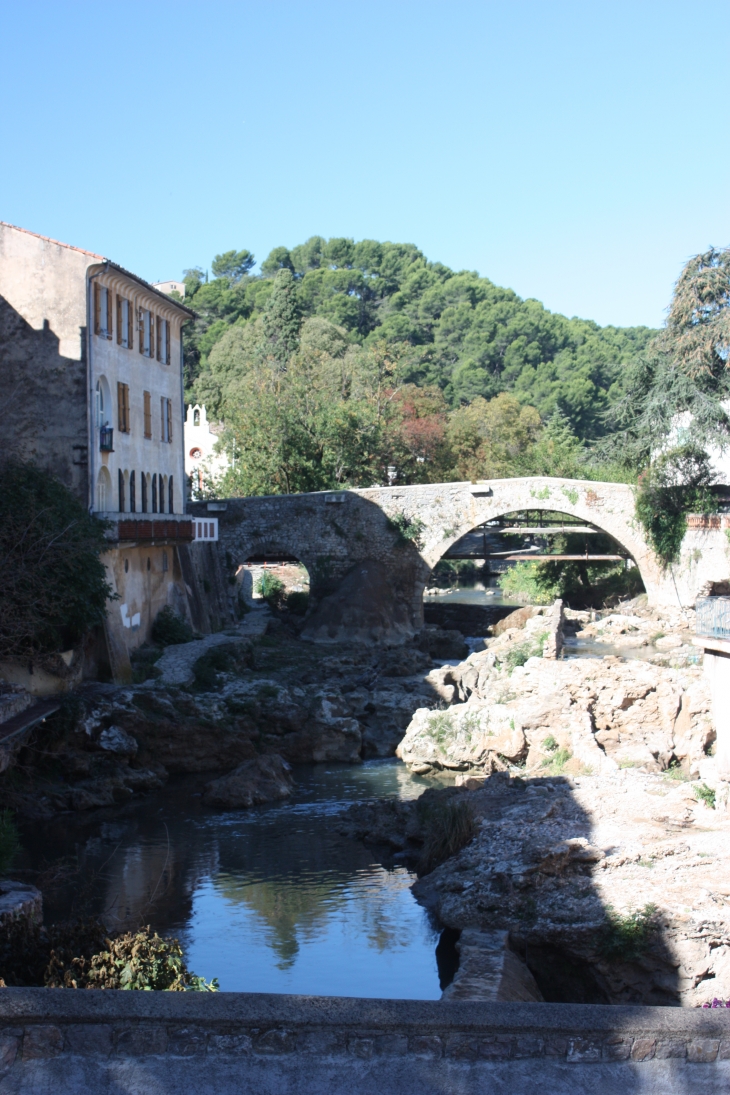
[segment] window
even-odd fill
[[[172,442],[172,401],[162,396],[161,401],[161,440],[168,443]]]
[[[169,568],[168,555],[166,551],[163,551],[162,556],[162,568],[163,572],[167,572]]]
[[[126,433],[130,433],[129,386],[118,381],[117,387],[118,393],[118,428],[120,432]]]
[[[139,330],[140,334],[139,345],[139,352],[150,358],[154,356],[154,315],[147,309],[139,309]]]
[[[100,380],[98,381],[96,387],[96,425],[99,430],[107,424],[107,420],[105,416],[105,404],[103,387]]]
[[[126,348],[133,348],[133,308],[130,301],[117,295],[117,343]]]
[[[125,483],[123,470],[122,472],[121,468],[118,472],[118,509],[120,513],[125,512]]]
[[[173,476],[171,475],[168,482],[168,512],[172,515],[174,512],[174,504],[173,481]]]
[[[148,494],[147,483],[147,477],[143,471],[141,474],[141,513],[147,513],[147,498]]]
[[[193,414],[193,424],[196,428],[200,426],[200,409],[194,409]]]
[[[99,472],[97,480],[96,499],[96,509],[100,512],[105,512],[111,504],[112,486],[112,482],[110,474],[106,467],[102,467]]]
[[[170,322],[157,316],[157,360],[165,364],[170,364]]]
[[[136,488],[135,471],[133,470],[130,474],[129,480],[130,512],[135,514],[136,510]]]
[[[144,402],[144,436],[147,440],[152,438],[151,405],[151,393],[145,390],[143,394]]]
[[[157,487],[157,474],[152,474],[151,491],[151,505],[152,513],[157,513],[158,506],[157,505],[157,498],[158,494]]]
[[[112,339],[112,309],[111,290],[94,282],[94,330],[97,335],[108,339]]]
[[[158,476],[159,486],[159,513],[165,513],[165,492],[164,485],[165,481],[161,472]]]

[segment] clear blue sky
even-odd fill
[[[365,4],[313,0],[254,2],[88,3],[0,0],[3,46],[0,70],[0,219],[103,253],[150,280],[178,277],[185,266],[207,266],[219,250],[247,247],[261,260],[275,245],[293,246],[313,234],[414,242],[433,260],[477,271],[560,312],[622,325],[662,323],[673,283],[686,257],[709,246],[730,244],[730,142],[727,119],[730,6],[725,0],[449,0],[370,0]]]

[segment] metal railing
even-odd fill
[[[696,635],[723,639],[730,639],[730,597],[720,596],[715,596],[699,599],[696,603]]]
[[[105,452],[113,452],[113,428],[106,426],[104,427],[100,427],[100,451]]]

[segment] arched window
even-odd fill
[[[151,482],[151,503],[152,513],[157,513],[157,500],[158,496],[157,483],[157,475],[152,473]]]
[[[174,503],[173,480],[173,476],[171,475],[168,482],[168,512],[172,515],[174,512]]]
[[[147,477],[143,471],[141,474],[141,513],[147,513],[148,509],[148,492]]]
[[[97,480],[96,497],[96,509],[100,512],[105,512],[111,504],[111,497],[112,483],[110,473],[106,467],[102,467],[99,471]]]
[[[200,412],[199,408],[195,408],[193,412],[193,425],[197,427],[200,425]]]
[[[136,512],[136,478],[135,471],[132,470],[129,477],[129,490],[130,510],[131,514]]]
[[[125,501],[125,483],[123,470],[122,472],[121,468],[118,472],[118,509],[120,513],[124,513],[126,508]]]
[[[158,475],[159,487],[159,513],[165,513],[165,477],[161,474]]]

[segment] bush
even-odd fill
[[[169,606],[165,606],[158,614],[152,626],[152,638],[155,643],[161,646],[174,645],[189,642],[194,638],[194,633],[189,623]]]
[[[104,524],[93,517],[71,491],[45,470],[14,460],[2,462],[2,490],[0,494],[0,602],[0,656],[26,657],[65,650],[77,645],[90,627],[103,622],[107,600],[113,595],[100,556],[107,547]]]
[[[0,878],[8,872],[16,856],[20,846],[17,832],[11,811],[3,809],[0,813]]]
[[[24,918],[11,923],[3,934],[0,944],[0,985],[70,988],[181,991],[217,991],[217,981],[208,983],[187,969],[178,940],[161,938],[148,927],[133,933],[129,932],[110,937],[103,924],[92,919],[45,927]]]
[[[255,589],[271,608],[278,609],[282,607],[286,597],[286,588],[283,582],[279,578],[268,571],[264,570],[255,585]]]
[[[397,534],[397,544],[402,545],[410,542],[420,549],[422,545],[422,540],[426,525],[418,518],[412,518],[402,512],[387,518],[388,527]]]
[[[309,602],[309,594],[304,591],[294,591],[287,595],[285,603],[287,609],[295,615],[302,616],[306,614]]]
[[[541,632],[530,639],[509,649],[501,660],[511,673],[514,668],[525,664],[528,659],[532,657],[541,657],[545,643],[548,637],[548,632]]]
[[[711,809],[715,809],[716,799],[716,794],[715,790],[709,787],[705,783],[701,783],[694,788],[694,792],[697,799],[702,802]]]
[[[419,873],[424,874],[428,873],[463,849],[475,836],[477,829],[475,817],[469,803],[452,797],[445,801],[429,799],[428,792],[418,801],[417,809],[424,835],[424,843],[419,862]]]
[[[602,934],[601,951],[605,957],[629,961],[640,958],[647,948],[656,929],[653,918],[657,908],[654,904],[648,904],[641,908],[625,914],[620,914],[610,907],[606,909],[607,920]]]

